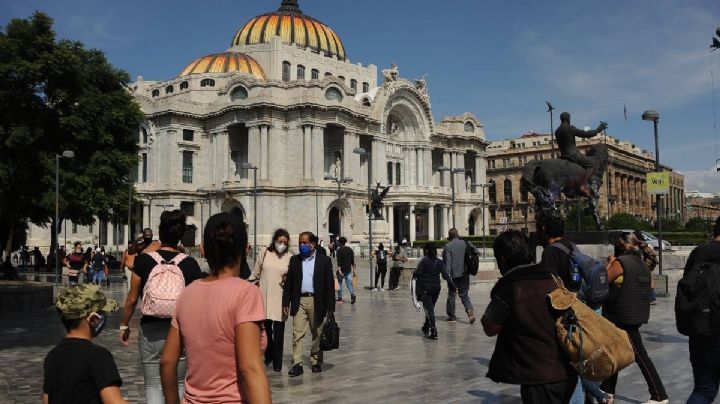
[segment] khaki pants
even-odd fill
[[[320,337],[322,333],[324,322],[319,323],[315,320],[314,297],[301,297],[299,309],[293,320],[293,365],[303,365],[303,360],[304,338],[309,327],[312,337],[312,342],[310,355],[311,365],[316,365],[322,363],[322,352],[320,349]]]

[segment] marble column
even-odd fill
[[[150,219],[151,221],[150,212],[150,201],[143,201],[142,225],[144,229],[150,227]],[[98,225],[99,227],[99,223],[98,221]]]
[[[410,221],[409,226],[410,224],[409,237],[408,242],[409,242],[411,246],[412,244],[416,239],[416,214],[414,213],[415,209],[415,205],[412,203],[409,207],[409,214],[410,218],[409,219]]]
[[[311,172],[311,179],[317,184],[322,183],[324,176],[324,127],[316,125],[307,127],[310,132],[311,130],[311,147],[312,151]]]
[[[446,172],[442,172],[442,186],[446,188],[450,188],[451,186],[450,179],[450,175],[451,175],[449,171],[444,171]],[[451,162],[451,154],[448,152],[443,152],[443,166],[447,167],[451,167],[452,163]]]
[[[434,207],[435,206],[431,205],[428,208],[428,234],[429,240],[435,240],[435,224]]]
[[[401,185],[410,185],[409,154],[409,150],[407,149],[403,149],[402,159],[403,158],[402,164]]]
[[[432,169],[432,149],[424,149],[424,168],[425,172],[424,176],[425,180],[425,185],[430,187],[434,186],[433,180]]]
[[[387,205],[386,208],[386,221],[388,222],[389,234],[390,240],[394,243],[396,240],[394,230],[394,209],[392,205]]]
[[[260,176],[260,180],[266,180],[270,177],[268,176],[269,168],[269,137],[270,125],[260,125],[260,162],[259,166]]]
[[[440,209],[441,231],[440,237],[441,239],[447,235],[449,230],[448,221],[447,207],[441,204],[438,208]]]
[[[454,174],[456,183],[456,195],[464,195],[467,193],[466,182],[465,178],[466,178],[467,173],[457,173],[459,174]],[[455,163],[457,168],[466,169],[469,168],[465,167],[463,154],[459,152],[455,154]]]
[[[303,125],[303,166],[303,180],[310,180],[312,177],[311,166],[312,168],[312,126],[308,125]]]

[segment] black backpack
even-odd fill
[[[607,267],[600,261],[581,252],[576,245],[572,244],[572,250],[568,249],[564,244],[557,242],[551,245],[562,251],[570,257],[570,273],[573,278],[579,277],[579,296],[582,302],[594,309],[600,307],[605,300],[609,297],[609,287]]]
[[[677,287],[675,306],[676,325],[679,333],[688,336],[713,336],[720,335],[720,264],[713,262],[701,262],[694,265],[691,270],[685,271]]]
[[[465,269],[468,274],[472,276],[476,276],[478,272],[479,264],[479,256],[471,245],[467,240],[466,242],[465,257]]]
[[[377,255],[377,263],[380,264],[386,264],[387,262],[387,251],[383,250],[377,250],[376,257]]]

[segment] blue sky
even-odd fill
[[[711,38],[720,22],[720,0],[675,1],[671,0],[588,1],[412,0],[299,0],[302,11],[330,25],[343,40],[351,61],[386,67],[395,62],[405,78],[427,77],[435,119],[472,111],[484,124],[489,140],[518,136],[526,131],[548,132],[549,122],[544,101],[549,98],[559,111],[571,111],[576,127],[594,126],[602,119],[610,123],[608,133],[654,151],[651,123],[640,120],[643,109],[657,109],[661,114],[660,131],[661,161],[686,173],[687,189],[720,192],[720,174],[714,170],[717,151],[715,138],[711,65],[714,70],[717,106],[720,110],[720,52],[709,53]],[[170,1],[164,0],[114,2],[91,0],[3,0],[0,4],[0,24],[5,25],[10,18],[26,17],[38,9],[54,17],[59,37],[75,39],[105,51],[111,62],[135,75],[155,80],[171,79],[195,57],[227,49],[236,30],[254,16],[276,9],[281,0]],[[622,106],[627,105],[628,119],[624,119]]]

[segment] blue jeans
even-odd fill
[[[139,334],[138,339],[141,363],[144,371],[144,380],[147,404],[165,404],[164,395],[162,389],[160,371],[160,360],[168,330],[162,324],[150,323],[139,326]],[[178,381],[179,395],[182,400],[184,393],[184,382],[186,374],[187,365],[185,355],[183,355],[178,366]]]
[[[104,283],[105,279],[105,274],[103,270],[95,270],[94,273],[93,278],[93,282],[95,283],[100,284]]]
[[[342,299],[343,290],[342,285],[342,279],[344,279],[347,288],[350,293],[351,296],[355,296],[355,291],[352,285],[352,271],[351,271],[346,274],[343,274],[343,278],[338,280],[340,281],[339,282],[338,299]]]
[[[694,382],[694,388],[687,402],[689,404],[712,403],[717,395],[720,382],[720,336],[714,337],[690,337],[689,343],[690,359],[692,367]]]

